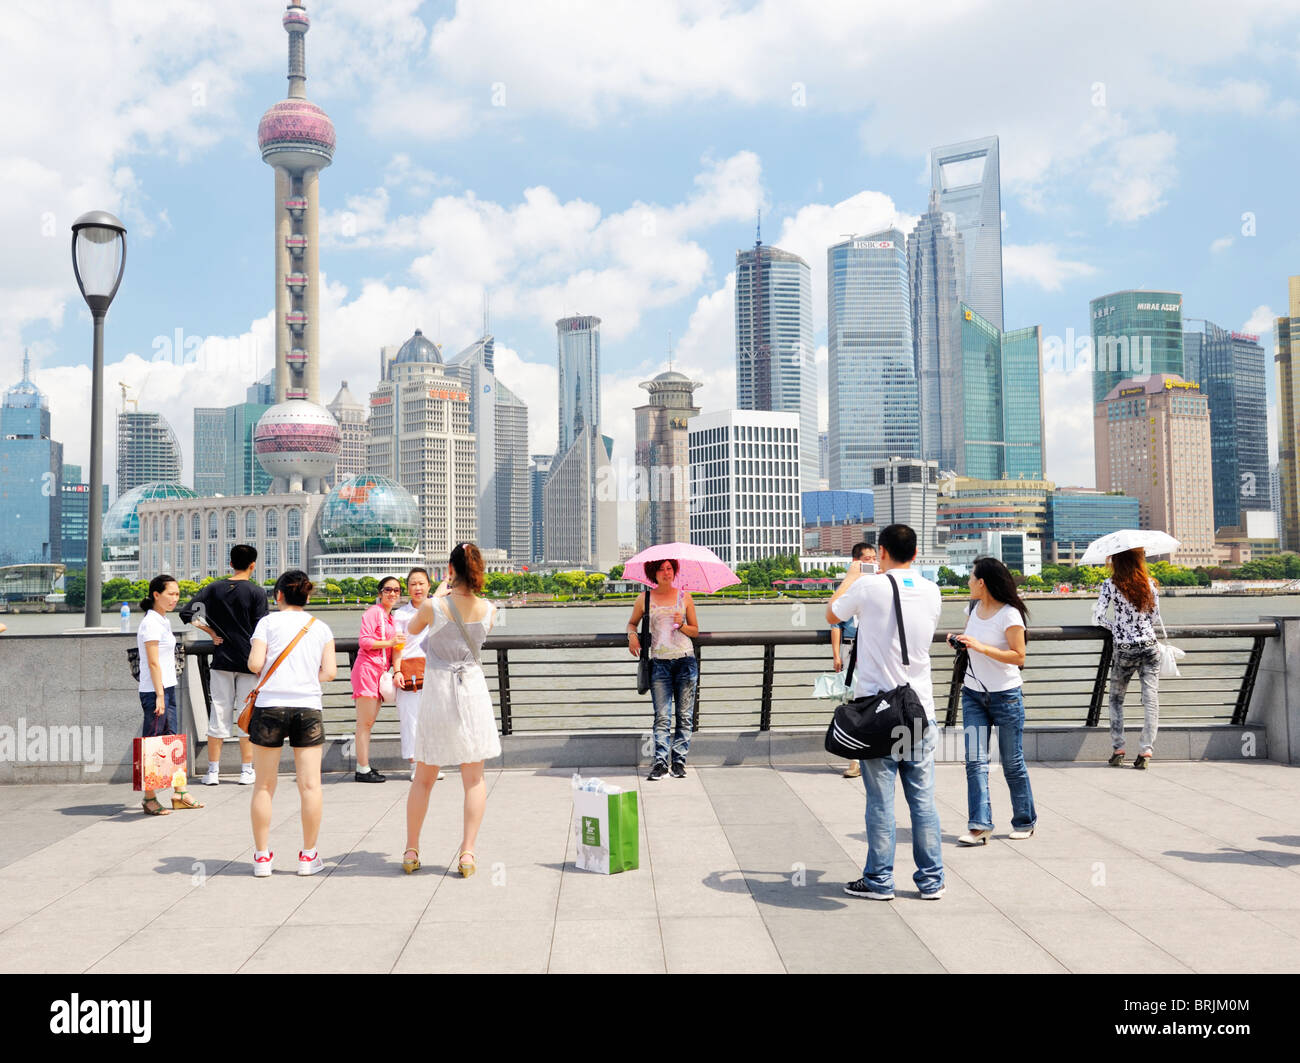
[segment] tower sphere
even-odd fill
[[[282,19],[282,23],[287,31],[292,33],[296,31],[305,32],[310,26],[310,21],[305,9],[296,4],[291,4],[286,11]]]
[[[332,122],[320,107],[304,99],[288,98],[275,104],[265,112],[258,126],[258,141],[264,161],[271,165],[294,169],[319,169],[330,165],[335,147],[335,130]]]
[[[271,407],[259,420],[254,431],[254,451],[261,466],[272,478],[295,479],[328,478],[333,473],[341,452],[341,431],[333,415],[323,407],[303,399],[291,399]]]

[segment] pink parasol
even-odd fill
[[[667,559],[676,559],[679,564],[678,575],[673,585],[681,590],[693,592],[710,592],[742,582],[715,553],[705,547],[683,543],[670,543],[652,546],[640,552],[626,562],[623,572],[624,579],[635,580],[652,587],[657,586],[657,581],[646,572],[647,566],[654,568],[654,563]]]

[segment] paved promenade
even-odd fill
[[[992,781],[997,840],[985,848],[960,849],[954,839],[965,829],[965,779],[960,764],[937,768],[948,894],[939,903],[921,901],[911,883],[910,843],[901,789],[897,900],[882,904],[842,894],[865,858],[862,786],[829,768],[706,768],[651,784],[621,769],[604,777],[642,791],[641,870],[607,878],[573,869],[569,772],[493,771],[476,876],[464,881],[448,873],[459,837],[462,787],[455,772],[435,788],[417,875],[403,876],[405,780],[367,787],[342,776],[327,777],[321,850],[327,870],[314,878],[297,878],[297,795],[291,776],[281,777],[272,832],[277,871],[270,880],[252,878],[247,789],[229,780],[216,788],[194,787],[208,808],[151,819],[140,814],[138,796],[122,785],[0,786],[0,972],[473,971],[548,972],[1300,972],[1300,771],[1271,763],[1165,763],[1145,773],[1094,765],[1030,765],[1040,817],[1037,836],[1022,844],[1006,841],[1008,802],[1000,775]]]

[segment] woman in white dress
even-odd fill
[[[464,792],[463,834],[458,859],[458,872],[468,878],[477,868],[474,848],[486,805],[484,761],[501,755],[501,747],[489,690],[478,658],[493,622],[493,604],[477,596],[483,585],[484,565],[479,550],[473,543],[459,544],[450,555],[448,577],[417,611],[408,624],[408,638],[424,633],[425,680],[414,728],[415,776],[407,796],[407,848],[403,854],[403,869],[407,874],[419,869],[418,841],[440,765],[460,764]]]

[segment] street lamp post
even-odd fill
[[[126,251],[126,229],[116,217],[105,211],[90,211],[79,217],[72,226],[72,253],[74,272],[81,293],[91,311],[93,320],[93,347],[90,458],[90,481],[84,623],[87,628],[99,627],[101,618],[102,564],[103,336],[103,322],[123,277]]]

